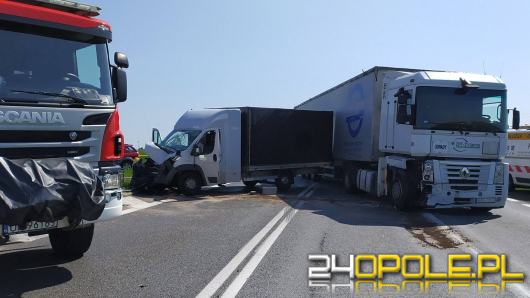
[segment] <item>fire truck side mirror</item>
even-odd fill
[[[127,99],[127,76],[126,72],[122,69],[117,67],[113,67],[112,75],[112,79],[114,92],[114,98],[116,103],[121,102],[125,102]]]
[[[120,68],[128,68],[129,66],[129,62],[127,56],[123,53],[119,52],[115,52],[114,57],[115,64]]]

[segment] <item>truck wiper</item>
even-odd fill
[[[73,96],[61,93],[50,92],[42,91],[21,90],[20,90],[10,90],[11,92],[16,93],[37,94],[35,95],[51,96],[63,98],[66,98],[68,103],[70,103],[82,105],[87,105],[88,103],[86,100]]]

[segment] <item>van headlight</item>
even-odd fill
[[[428,160],[424,162],[423,167],[422,176],[422,180],[426,182],[434,182],[434,169],[433,162],[432,160]]]
[[[103,185],[105,190],[121,188],[122,174],[120,173],[117,173],[113,174],[105,174],[102,179]]]
[[[494,184],[504,184],[504,171],[505,165],[502,163],[497,163],[495,167],[494,178]]]

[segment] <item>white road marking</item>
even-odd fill
[[[196,297],[212,297],[222,286],[226,281],[236,270],[265,237],[288,212],[293,210],[289,207],[285,207],[261,230],[246,244],[240,250],[222,270],[216,275]],[[315,184],[310,185],[296,197],[299,198],[307,193]]]
[[[518,283],[511,283],[507,285],[507,286],[510,291],[516,295],[520,297],[530,297],[530,289],[526,286],[522,284]],[[423,213],[424,217],[425,217],[441,227],[443,229],[449,228],[444,222],[432,213]],[[480,250],[468,243],[466,246],[462,247],[462,249],[472,254],[476,257],[480,252]],[[450,229],[451,233],[449,233],[449,237],[453,238],[453,240],[461,241],[462,243],[466,243],[458,234],[454,233],[452,229]],[[529,205],[530,208],[530,204],[522,204],[525,205]]]
[[[521,204],[526,207],[530,207],[530,204]]]
[[[255,253],[228,287],[221,297],[236,297],[236,296],[251,276],[254,271],[283,231],[294,217],[298,211],[303,205],[305,201],[299,201],[294,208],[289,211],[282,221],[270,235],[260,244]],[[308,189],[312,189],[298,196],[300,197],[309,198],[313,193],[312,184]]]
[[[520,201],[515,199],[509,198],[506,199],[509,201],[514,202],[518,202]]]
[[[296,214],[304,202],[300,201],[295,207],[295,209],[291,209],[286,216],[278,226],[263,242],[258,248],[256,252],[243,268],[223,294],[221,297],[235,297],[250,277],[259,264],[285,228]]]
[[[151,202],[149,203],[131,196],[128,196],[124,198],[124,203],[123,201],[124,206],[124,208],[126,204],[128,208],[123,210],[122,216],[123,215],[124,215],[144,209],[152,207],[164,203],[161,201],[157,201]]]

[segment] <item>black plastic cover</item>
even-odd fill
[[[83,220],[96,220],[101,214],[105,206],[102,181],[98,177],[92,167],[87,163],[64,158],[39,160],[27,159],[12,160],[0,157],[0,224],[22,225],[30,221],[50,222],[62,219],[67,216],[72,222]]]
[[[288,109],[241,107],[242,119],[242,166],[245,171],[247,167],[328,162],[332,161],[333,117],[333,112],[323,111],[312,111]]]

